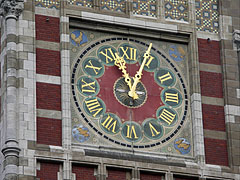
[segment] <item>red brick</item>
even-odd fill
[[[204,129],[214,130],[219,131],[225,131],[225,123],[224,108],[223,106],[219,106],[203,104],[202,103],[203,120],[203,125]]]
[[[40,162],[40,170],[37,170],[37,178],[39,178],[41,180],[56,180],[58,179],[57,174],[59,171],[60,164],[59,163],[47,162]]]
[[[56,76],[60,76],[61,74],[60,56],[60,52],[59,51],[55,51],[43,49],[37,48],[36,51],[36,72],[40,74],[51,75]]]
[[[218,41],[212,41],[212,39],[209,43],[206,39],[198,39],[198,48],[199,62],[204,63],[219,65],[221,64],[220,57],[220,42]]]
[[[112,169],[107,169],[108,173],[108,178],[107,176],[106,180],[124,180],[126,179],[126,175],[127,171],[123,169],[117,169],[113,168],[115,169],[110,168]]]
[[[75,173],[76,177],[76,180],[96,180],[96,176],[94,176],[94,168],[93,166],[85,165],[80,165],[74,164],[72,167],[72,173]]]
[[[36,92],[37,98],[36,96],[37,102],[37,108],[40,109],[56,110],[61,111],[61,86],[59,85],[43,83],[37,82],[36,85]]]
[[[228,166],[228,157],[227,148],[227,144],[226,140],[220,140],[216,139],[204,138],[205,153],[206,159],[206,163],[209,164],[220,165],[224,166]]]
[[[140,175],[140,180],[161,180],[162,179],[162,175],[160,174],[154,173],[150,172],[152,173],[148,172],[141,172]]]
[[[59,18],[47,16],[39,15],[35,15],[36,31],[36,40],[50,41],[53,42],[60,42],[60,33]],[[47,20],[48,18],[48,22]]]
[[[222,98],[223,96],[222,76],[222,75],[223,74],[210,72],[200,71],[200,80],[201,92],[202,96],[207,96],[211,97]]]
[[[53,119],[47,118],[37,117],[37,143],[40,144],[53,145],[58,146],[62,146],[62,121],[57,119]]]

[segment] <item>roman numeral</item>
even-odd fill
[[[82,91],[83,92],[90,92],[95,93],[95,81],[88,83],[86,81],[85,82],[83,78],[81,81],[83,83],[85,83],[81,85]]]
[[[86,64],[85,68],[89,68],[94,70],[93,71],[95,72],[96,76],[102,68],[102,67],[93,66],[92,62],[91,61],[90,59],[88,62],[90,64]]]
[[[95,112],[92,116],[95,117],[104,109],[100,106],[102,105],[98,102],[97,98],[95,98],[87,101],[85,99],[85,103],[87,107],[90,112],[90,113]]]
[[[149,58],[145,64],[145,67],[146,65],[149,69],[150,67],[149,66],[154,58],[154,57],[150,55]]]
[[[165,93],[165,101],[167,102],[168,101],[178,103],[178,93],[175,94],[171,93]]]
[[[151,131],[152,135],[153,138],[155,136],[161,133],[157,131],[153,125],[149,122],[149,127]]]
[[[128,124],[127,127],[127,136],[126,137],[130,139],[132,139],[132,135],[134,135],[134,138],[137,139],[138,137],[136,133],[135,126],[133,125],[129,126]]]
[[[161,82],[161,84],[165,81],[170,80],[168,79],[172,79],[172,77],[170,73],[169,72],[165,74],[159,77],[158,77]]]
[[[113,118],[108,114],[107,118],[105,119],[103,123],[100,124],[107,129],[108,129],[109,132],[111,128],[112,133],[117,133],[115,132],[117,121],[118,120],[113,120]]]
[[[105,61],[108,65],[109,61],[112,62],[115,58],[114,53],[113,53],[111,48],[107,48],[109,49],[105,49],[105,53],[102,51],[99,53],[105,56]],[[109,55],[110,52],[111,58]]]
[[[124,57],[122,58],[126,57],[126,59],[136,61],[137,49],[133,48],[129,47],[131,48],[127,47],[124,49],[124,47],[120,47],[120,48],[124,54],[123,55],[122,57]],[[129,54],[127,53],[130,52]]]
[[[164,109],[158,118],[160,118],[170,125],[173,121],[176,115],[177,114],[174,114],[165,109]]]

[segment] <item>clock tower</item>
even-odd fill
[[[1,0],[0,5],[1,38],[0,75],[0,180],[20,179],[61,180],[214,180],[240,180],[240,83],[239,79],[240,63],[240,27],[239,0],[90,0]]]

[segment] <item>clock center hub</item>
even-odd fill
[[[135,93],[139,96],[137,97],[139,98],[135,99],[129,96],[129,94],[130,90],[128,85],[123,77],[122,77],[118,79],[117,79],[114,84],[113,90],[115,97],[120,104],[129,108],[136,108],[140,107],[146,102],[147,98],[147,91],[144,85],[141,81],[137,84]],[[133,79],[132,80],[133,82]]]

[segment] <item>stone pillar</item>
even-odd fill
[[[6,119],[4,119],[6,125],[4,130],[5,134],[4,145],[1,150],[4,156],[4,176],[3,176],[5,180],[11,179],[15,180],[18,176],[18,163],[20,148],[18,147],[17,120],[18,122],[17,111],[17,102],[18,104],[17,95],[17,69],[18,65],[17,58],[17,43],[16,45],[17,39],[17,30],[16,23],[19,16],[23,9],[23,2],[18,1],[14,0],[2,0],[0,3],[0,15],[4,17],[5,21],[4,28],[6,36],[6,65],[5,63],[6,69],[6,83],[5,90],[6,102],[2,105],[5,106],[5,114]],[[0,61],[3,62],[3,60]]]

